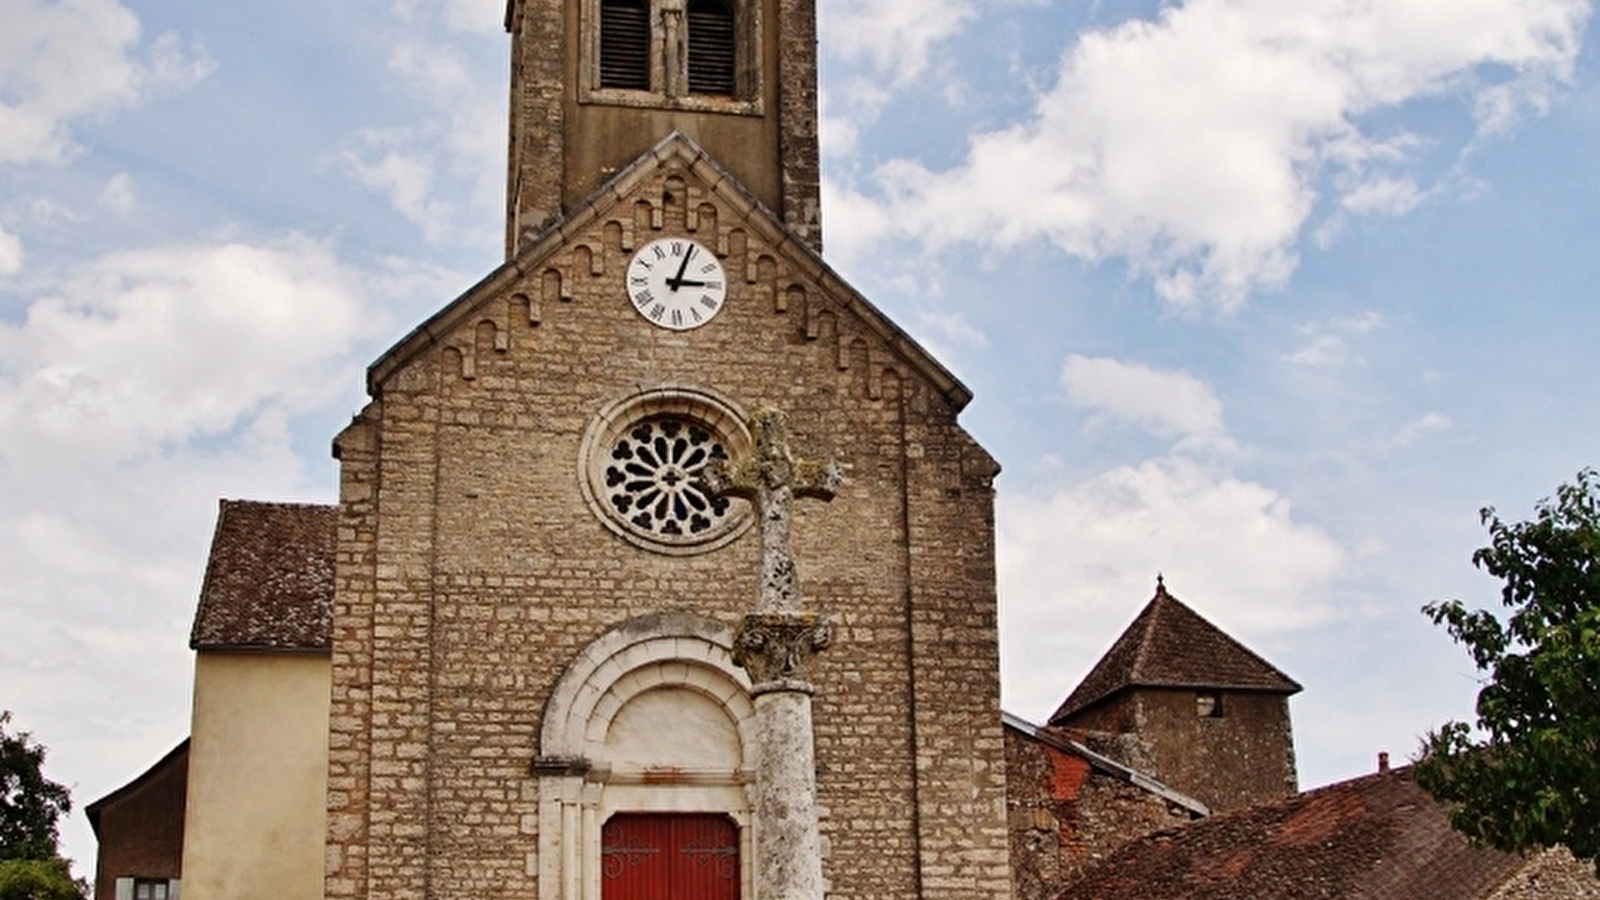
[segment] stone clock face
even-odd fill
[[[715,254],[693,239],[668,237],[655,240],[645,245],[635,253],[627,268],[626,283],[627,296],[637,312],[652,324],[665,329],[684,331],[707,324],[723,309],[727,294],[727,283],[723,268]]]

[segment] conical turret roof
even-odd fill
[[[1292,694],[1301,691],[1300,685],[1167,592],[1163,581],[1159,579],[1154,597],[1050,718],[1050,725],[1063,725],[1068,718],[1123,691],[1136,688],[1171,688],[1205,690],[1237,690]]]

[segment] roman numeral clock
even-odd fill
[[[639,314],[657,326],[683,332],[706,324],[720,312],[726,299],[727,284],[723,268],[715,254],[696,241],[684,238],[659,238],[645,245],[636,252],[628,265],[626,286],[629,299]]]

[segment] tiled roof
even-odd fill
[[[1155,596],[1048,721],[1053,725],[1128,688],[1177,688],[1260,691],[1290,694],[1300,691],[1301,686],[1168,593],[1159,581]]]
[[[1146,836],[1128,844],[1086,872],[1058,896],[1064,900],[1318,900],[1390,900],[1394,898],[1427,898],[1431,900],[1476,900],[1485,896],[1525,864],[1519,857],[1473,847],[1449,826],[1447,812],[1416,786],[1405,768],[1340,783],[1278,802],[1250,807]]]
[[[325,650],[331,646],[331,619],[337,506],[265,503],[223,500],[221,506],[190,642],[193,649],[244,649]]]

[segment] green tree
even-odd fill
[[[87,895],[87,884],[71,875],[70,862],[58,856],[58,820],[72,808],[67,788],[46,778],[42,772],[47,750],[24,732],[9,733],[6,729],[11,713],[0,710],[0,900],[80,900]]]
[[[53,858],[57,855],[58,819],[71,810],[70,794],[65,787],[46,778],[42,772],[47,749],[33,741],[28,733],[9,734],[5,727],[12,717],[8,710],[0,713],[0,860],[36,860]]]
[[[0,900],[82,900],[87,894],[87,884],[72,877],[69,862],[58,857],[49,859],[20,859],[0,861]]]
[[[1510,613],[1503,618],[1484,610],[1468,610],[1457,600],[1426,605],[1422,611],[1467,649],[1485,679],[1476,702],[1476,730],[1463,722],[1449,722],[1426,737],[1415,771],[1416,781],[1437,799],[1452,806],[1452,825],[1475,842],[1512,852],[1564,844],[1578,857],[1600,864],[1600,476],[1590,468],[1538,505],[1532,521],[1505,524],[1490,508],[1481,512],[1491,543],[1473,553],[1473,565],[1502,581],[1501,602]]]

